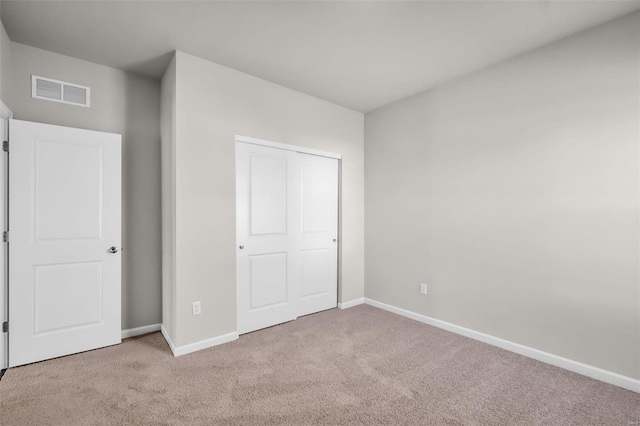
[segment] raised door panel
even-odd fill
[[[336,169],[330,165],[319,164],[315,162],[303,162],[301,167],[302,189],[302,206],[301,204],[302,213],[301,222],[302,226],[301,233],[333,233],[335,226],[336,203],[337,173]]]
[[[250,310],[262,309],[281,304],[287,303],[288,290],[287,253],[285,252],[250,256],[250,289],[251,293]]]
[[[281,235],[287,233],[287,159],[282,157],[262,156],[252,153],[250,161],[250,217],[251,227],[250,232],[252,236],[263,235]]]
[[[35,335],[67,331],[71,329],[101,324],[103,320],[103,305],[104,279],[102,262],[81,262],[70,264],[44,265],[35,266],[34,294],[35,316]]]
[[[103,163],[103,147],[42,139],[35,139],[35,162],[34,197],[35,219],[35,241],[63,239],[67,240],[82,239],[102,239]]]
[[[305,250],[301,251],[301,265],[302,269],[301,274],[301,287],[300,292],[302,297],[313,296],[327,293],[332,289],[332,285],[335,278],[331,269],[331,249],[319,249]]]

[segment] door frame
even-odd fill
[[[0,324],[8,320],[8,251],[6,243],[0,241]],[[8,230],[8,153],[1,151],[0,166],[0,198],[2,201],[0,208],[0,232]],[[9,108],[0,99],[0,142],[8,141],[8,120],[13,118],[13,114]],[[0,330],[0,379],[5,369],[8,369],[8,333],[5,333]]]
[[[287,150],[302,153],[337,159],[337,160],[341,160],[342,158],[341,154],[323,151],[304,147],[277,142],[265,140],[257,138],[239,135],[235,135],[235,142],[240,142]]]
[[[342,211],[342,156],[341,154],[288,144],[252,137],[236,134],[234,145],[234,156],[237,154],[237,143],[244,143],[286,150],[301,153],[330,158],[338,160],[338,196],[337,229],[338,236],[337,240],[337,297],[338,303],[341,299],[340,294],[342,287],[341,279],[342,225],[341,215]],[[239,303],[240,298],[239,293],[238,277],[236,272],[236,329],[238,329],[238,318],[240,314]],[[237,170],[235,166],[237,159],[234,159],[234,172],[235,170],[234,185],[237,180]],[[237,191],[235,191],[236,205],[237,207]],[[236,248],[239,244],[236,238]],[[236,219],[238,213],[236,210]]]

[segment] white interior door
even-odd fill
[[[299,153],[289,150],[238,142],[236,146],[237,236],[238,330],[240,334],[292,320],[299,316],[337,307],[337,270],[338,160]]]
[[[294,204],[289,201],[295,194],[293,190],[294,184],[293,168],[296,157],[294,152],[241,143],[236,143],[237,234],[238,332],[245,333],[295,319],[295,287],[292,282],[297,271],[294,242],[290,221],[295,215]]]
[[[298,297],[296,305],[297,317],[337,307],[337,275],[338,195],[338,159],[298,153],[297,165],[299,170],[297,181],[299,185],[299,223],[297,241],[300,270],[299,275]]]
[[[121,141],[120,135],[14,120],[9,125],[10,138],[9,161],[9,366],[15,366],[120,343],[121,339]]]

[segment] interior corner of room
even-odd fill
[[[0,160],[0,186],[10,201],[18,189],[25,195],[1,210],[0,221],[9,232],[9,250],[32,250],[38,240],[71,240],[55,230],[67,227],[80,240],[94,240],[103,245],[75,261],[85,268],[68,274],[106,274],[117,256],[118,295],[98,287],[95,304],[75,326],[89,337],[91,324],[112,321],[104,344],[87,338],[79,352],[159,331],[175,357],[236,341],[248,333],[333,308],[348,310],[364,304],[640,393],[640,149],[640,11],[621,16],[387,102],[344,106],[180,50],[162,53],[163,72],[152,76],[138,70],[125,70],[17,42],[0,26],[0,135],[9,142],[9,159]],[[8,272],[7,244],[1,244],[0,271],[6,284],[0,294],[0,319],[10,324],[0,340],[0,368],[39,361],[36,346],[8,345],[21,317],[36,323],[23,328],[43,342],[74,320],[52,317],[47,328],[38,329],[52,310],[11,311],[13,297],[35,304],[31,290],[13,290],[9,276],[45,283],[64,273],[49,264],[16,263]],[[58,175],[54,164],[69,164],[59,182],[72,182],[76,173],[94,173],[101,198],[91,201],[89,179],[75,186],[78,208],[100,219],[99,229],[48,207],[49,220],[41,209],[57,202],[35,191],[55,187],[56,179],[36,179]],[[90,108],[38,99],[31,94],[33,75],[90,89]],[[75,142],[76,151],[48,151],[47,138]],[[24,172],[7,168],[8,160],[25,165]],[[26,148],[12,156],[13,138]],[[113,228],[107,220],[110,207],[115,212]],[[13,233],[14,222],[25,238]]]

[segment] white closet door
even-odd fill
[[[296,305],[296,314],[301,316],[336,307],[337,303],[337,265],[338,205],[338,160],[319,156],[298,153],[297,170],[297,183],[299,192],[298,227],[297,243],[300,262],[298,293],[298,301]]]
[[[121,139],[120,135],[14,120],[10,120],[9,232],[9,365],[15,366],[120,343],[121,339],[121,254],[119,250],[121,239]]]
[[[337,246],[338,214],[338,160],[289,150],[238,142],[236,147],[237,244],[238,330],[241,334],[292,320],[299,316],[337,307]]]
[[[296,159],[295,152],[242,143],[236,143],[237,253],[238,313],[238,330],[241,334],[289,321],[296,318],[295,308],[297,259],[295,255],[295,238],[290,219],[295,218],[295,203],[290,200],[296,195],[294,191],[294,163]]]

